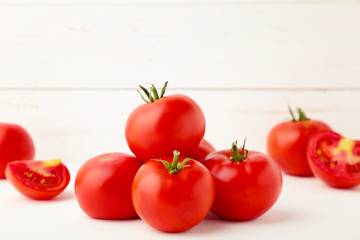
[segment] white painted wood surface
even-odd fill
[[[33,137],[37,148],[37,158],[44,159],[60,157],[65,162],[82,162],[93,156],[110,151],[122,151],[129,152],[125,139],[124,130],[127,117],[134,108],[143,103],[138,93],[132,90],[60,90],[11,90],[1,91],[0,111],[7,114],[2,114],[2,121],[19,123],[27,129]],[[287,110],[287,101],[295,107],[301,107],[307,112],[309,117],[325,121],[336,130],[351,138],[359,138],[360,130],[357,126],[360,121],[360,107],[358,103],[360,100],[359,91],[265,91],[243,90],[182,90],[181,92],[191,97],[198,102],[205,114],[207,122],[206,137],[218,149],[229,148],[231,143],[237,139],[241,141],[247,136],[247,144],[250,149],[265,151],[266,137],[271,128],[279,122],[289,120],[290,116]],[[168,94],[176,93],[180,90],[172,90],[170,85]]]
[[[360,80],[360,1],[221,1],[130,1],[124,0],[114,1],[7,1],[1,0],[0,5],[0,97],[1,120],[16,122],[25,126],[33,136],[37,147],[37,158],[44,159],[59,156],[66,161],[83,161],[97,153],[118,150],[128,151],[124,138],[124,125],[127,117],[133,108],[142,103],[135,90],[138,83],[152,82],[159,86],[169,80],[169,92],[182,92],[196,99],[205,111],[208,123],[206,136],[218,148],[227,147],[232,140],[248,137],[248,147],[264,151],[267,132],[275,123],[287,119],[287,101],[295,107],[303,107],[311,117],[326,121],[345,135],[355,138],[360,137],[360,130],[356,127],[359,120]]]
[[[110,221],[93,219],[85,215],[81,210],[76,201],[73,193],[74,189],[72,184],[60,195],[52,201],[34,201],[21,196],[5,181],[0,181],[0,190],[3,195],[0,199],[0,218],[2,239],[13,240],[25,239],[30,240],[61,240],[65,239],[74,240],[82,239],[91,240],[107,239],[112,240],[124,239],[149,240],[177,240],[181,239],[214,240],[222,239],[229,240],[247,239],[252,240],[266,239],[273,240],[283,240],[287,239],[300,240],[308,239],[313,240],[323,239],[332,240],[358,240],[360,232],[358,225],[358,204],[360,200],[359,188],[344,191],[327,187],[314,178],[298,178],[285,175],[282,194],[276,204],[264,215],[256,220],[244,222],[228,221],[218,218],[210,214],[199,224],[188,231],[176,234],[163,233],[152,228],[139,219],[125,220],[114,220]],[[71,164],[71,174],[76,174],[79,166]]]
[[[0,0],[0,121],[18,123],[25,127],[33,137],[37,150],[36,159],[61,158],[72,170],[73,180],[78,166],[91,157],[105,152],[118,151],[130,152],[125,141],[124,128],[127,117],[134,108],[143,103],[136,91],[138,84],[154,83],[157,87],[169,80],[168,94],[183,93],[195,99],[203,109],[207,121],[206,138],[218,149],[228,148],[231,142],[245,138],[249,149],[265,151],[267,133],[275,124],[288,119],[287,103],[305,110],[311,118],[322,120],[347,137],[360,140],[360,1],[312,0],[235,0],[231,1],[211,0],[137,0],[64,0]],[[41,220],[52,217],[46,214],[47,209],[58,214],[60,223],[69,218],[73,220],[63,224],[65,231],[59,235],[59,239],[70,238],[78,239],[89,233],[88,239],[98,239],[100,230],[108,240],[118,238],[122,233],[135,239],[143,239],[145,231],[149,239],[189,237],[199,239],[239,239],[242,233],[248,239],[322,239],[358,239],[360,232],[353,223],[357,222],[356,214],[350,214],[358,209],[358,187],[352,191],[337,191],[326,187],[314,178],[304,180],[286,176],[283,195],[273,211],[258,221],[244,224],[226,223],[209,217],[203,224],[184,235],[163,235],[148,228],[137,221],[124,223],[91,221],[83,215],[75,201],[71,186],[60,200],[72,200],[37,204],[17,198],[5,181],[0,183],[0,189],[9,195],[1,200],[0,211],[9,215],[14,212],[11,218],[0,215],[0,229],[9,239],[32,238],[40,228],[31,223],[23,229],[34,235],[12,234],[17,220],[24,222],[22,211],[35,217],[49,232],[54,231],[55,220]],[[67,211],[59,211],[57,204],[61,204]],[[64,213],[76,212],[75,216]],[[44,233],[39,239],[46,239]]]
[[[135,83],[146,81],[171,80],[174,87],[203,88],[227,88],[231,87],[246,88],[360,88],[360,82],[358,78],[360,71],[360,23],[359,19],[360,5],[358,1],[343,2],[311,1],[287,1],[273,2],[230,1],[223,4],[219,1],[198,1],[194,3],[178,1],[143,1],[139,2],[123,1],[97,2],[97,4],[87,4],[83,1],[77,1],[72,5],[70,0],[63,4],[59,1],[41,1],[37,4],[12,4],[6,1],[0,5],[0,57],[1,87],[8,88],[132,88]]]

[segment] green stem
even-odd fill
[[[140,85],[139,86],[142,91],[143,89],[143,91],[150,101],[151,102],[155,101],[154,100],[151,95],[151,94],[147,89]],[[147,102],[140,92],[139,90],[139,92],[141,95],[143,100],[145,100]]]
[[[159,96],[158,92],[154,85],[152,84],[150,88],[150,91],[143,87],[144,86],[139,85],[140,89],[142,90],[144,94],[147,98],[147,99],[144,97],[142,93],[138,90],[138,91],[140,94],[142,99],[147,103],[151,103],[163,97],[165,93],[168,82],[165,82],[165,83],[161,91],[161,95]]]
[[[290,113],[292,120],[290,121],[296,122],[296,120],[293,112],[289,104],[288,105],[288,109]]]
[[[178,163],[178,159],[180,154],[180,152],[176,151],[172,152],[174,153],[173,161],[169,170],[170,173],[177,170]]]
[[[169,81],[166,81],[161,91],[160,99],[161,98],[164,96],[168,82]]]
[[[161,162],[165,167],[170,174],[175,174],[181,171],[183,168],[191,166],[189,165],[184,165],[190,160],[192,159],[188,158],[184,159],[181,163],[178,163],[179,155],[180,157],[180,152],[176,151],[173,151],[174,155],[172,164],[171,164],[167,161],[159,159],[153,159],[153,160]]]
[[[139,90],[137,90],[139,93],[143,101],[146,101],[144,102],[149,103],[149,101],[144,98],[144,97]]]
[[[289,104],[288,105],[288,109],[290,113],[292,119],[290,120],[293,122],[302,121],[309,120],[309,119],[306,115],[304,111],[300,108],[297,108],[298,113],[299,117],[299,118],[300,119],[296,120],[293,112]]]
[[[155,101],[159,99],[159,97],[158,93],[154,85],[152,85],[150,89],[153,94],[154,98],[154,102]]]
[[[246,159],[248,155],[248,151],[249,150],[245,149],[246,138],[245,138],[242,149],[241,153],[241,155],[237,146],[237,141],[236,141],[232,143],[232,147],[230,151],[230,160],[233,161],[237,162],[241,162],[245,160],[247,160]]]
[[[299,115],[299,121],[302,121],[309,120],[309,118],[307,118],[306,114],[304,112],[301,108],[297,108]]]

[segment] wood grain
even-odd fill
[[[2,114],[1,120],[7,122],[13,122],[23,125],[33,137],[37,148],[37,159],[44,159],[60,157],[65,161],[80,162],[102,153],[114,151],[130,152],[125,141],[124,130],[127,117],[136,106],[143,104],[137,92],[129,90],[99,91],[60,91],[9,90],[1,91],[0,110]],[[258,91],[184,90],[183,93],[193,98],[201,107],[205,114],[207,122],[206,138],[218,149],[227,149],[234,140],[242,141],[246,136],[248,148],[262,151],[266,151],[266,137],[271,128],[279,122],[289,120],[290,116],[287,111],[287,101],[294,107],[302,107],[311,118],[325,121],[337,131],[350,138],[360,138],[360,129],[356,127],[360,121],[360,105],[351,103],[360,102],[360,95],[353,91],[346,92],[340,91],[307,92],[297,91]],[[170,89],[168,94],[178,92]]]
[[[169,94],[181,92],[194,98],[203,109],[207,119],[206,138],[219,149],[228,148],[232,141],[247,138],[248,148],[265,151],[267,133],[275,123],[289,119],[287,103],[295,107],[302,107],[310,117],[326,121],[337,131],[351,138],[360,138],[360,130],[356,127],[360,121],[360,80],[360,1],[302,0],[261,0],[257,1],[243,0],[226,1],[214,0],[179,1],[145,0],[134,1],[126,0],[84,0],[52,1],[48,0],[14,1],[0,0],[0,101],[1,121],[20,123],[32,134],[37,147],[37,159],[45,159],[59,157],[65,161],[80,162],[101,153],[112,151],[129,151],[124,138],[124,129],[127,116],[138,105],[142,103],[136,89],[138,84],[154,83],[157,87],[169,80]]]
[[[39,4],[28,5],[20,0],[20,4],[10,5],[4,1],[0,6],[0,88],[10,89],[43,88],[47,89],[60,88],[70,89],[129,88],[145,81],[160,83],[169,80],[176,88],[217,89],[221,88],[260,89],[360,89],[360,13],[360,1],[341,2],[333,1],[294,1],[258,2],[252,5],[247,1],[234,1],[221,4],[221,1],[196,1],[204,4],[166,4],[162,1],[139,2],[132,4],[124,4],[129,1],[96,5],[79,1],[63,5],[49,4],[50,1],[40,1]]]

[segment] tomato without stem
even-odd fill
[[[206,139],[202,139],[198,147],[193,153],[189,155],[189,157],[195,160],[198,160],[199,162],[203,162],[206,156],[211,153],[217,150],[213,147],[213,145],[209,143]]]
[[[281,123],[272,128],[267,139],[267,151],[269,155],[280,167],[287,174],[298,176],[312,176],[313,174],[308,163],[306,153],[307,144],[310,137],[313,133],[323,130],[332,130],[329,126],[323,122],[315,120],[311,120],[307,118],[302,110],[298,108],[299,114],[299,120],[295,120],[295,119],[290,108],[290,110],[293,120]]]
[[[174,149],[178,149],[183,154],[187,156],[193,152],[197,148],[205,133],[205,118],[203,112],[195,101],[185,95],[177,94],[163,97],[166,87],[166,83],[160,96],[153,85],[149,93],[145,88],[141,87],[147,95],[150,100],[145,104],[139,106],[130,114],[127,120],[125,131],[126,138],[129,148],[137,158],[145,162],[153,158],[171,156]]]
[[[33,160],[35,153],[35,148],[31,137],[25,129],[19,125],[6,123],[0,123],[0,178],[5,178],[5,170],[8,163],[17,160]]]
[[[315,134],[310,138],[307,149],[308,160],[311,168],[315,175],[332,187],[341,188],[349,188],[360,184],[360,141],[348,139],[333,131],[322,131]]]
[[[202,221],[210,210],[214,199],[215,189],[213,179],[210,173],[202,164],[197,161],[189,159],[179,158],[179,153],[175,151],[173,159],[168,157],[162,158],[161,162],[154,160],[144,163],[135,176],[132,188],[132,196],[135,209],[141,219],[154,228],[166,232],[179,232],[187,230],[193,227]]]
[[[270,209],[276,202],[281,192],[282,186],[282,176],[281,171],[277,164],[266,155],[260,152],[244,150],[244,146],[240,151],[234,142],[233,144],[232,149],[217,151],[210,154],[206,157],[203,163],[210,171],[215,181],[216,191],[214,203],[211,210],[214,214],[227,219],[234,220],[252,220],[262,215]]]
[[[125,219],[135,217],[137,216],[132,203],[131,196],[131,188],[134,176],[142,164],[143,163],[131,155],[123,153],[106,153],[93,158],[85,162],[78,171],[75,182],[75,192],[76,198],[82,210],[90,217],[101,219]]]
[[[18,161],[10,162],[7,167],[5,173],[6,177],[9,181],[19,192],[28,197],[33,199],[40,200],[47,200],[52,198],[60,194],[67,186],[70,180],[70,175],[68,170],[66,166],[58,159],[42,161]]]

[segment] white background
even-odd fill
[[[37,159],[60,158],[71,170],[73,179],[68,189],[55,201],[37,202],[24,199],[5,181],[0,181],[0,231],[4,239],[44,239],[50,236],[54,239],[72,238],[77,239],[118,239],[125,235],[137,239],[176,238],[189,237],[197,239],[265,239],[358,239],[360,235],[358,226],[359,200],[359,188],[344,191],[329,188],[315,178],[299,178],[284,176],[284,189],[278,202],[266,215],[252,222],[227,222],[210,215],[199,225],[186,233],[169,235],[155,231],[139,220],[125,221],[95,221],[82,214],[73,195],[73,183],[78,167],[86,160],[102,153],[116,151],[131,153],[125,142],[124,127],[128,113],[143,102],[136,91],[138,83],[148,87],[149,82],[161,87],[165,81],[169,81],[167,94],[184,93],[197,101],[203,110],[207,121],[206,138],[218,149],[227,149],[234,140],[242,141],[247,136],[247,148],[265,152],[267,132],[276,124],[289,119],[287,104],[303,108],[310,118],[323,120],[343,135],[355,139],[360,139],[360,1],[312,0],[234,0],[230,1],[212,0],[137,0],[88,0],[53,0],[0,0],[0,121],[18,123],[27,129],[34,139]]]

